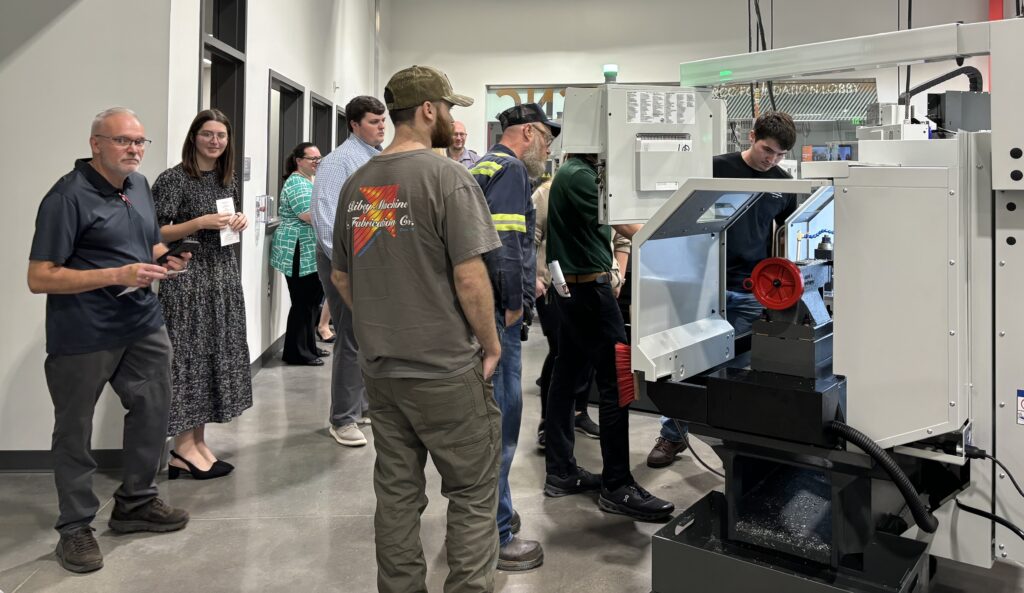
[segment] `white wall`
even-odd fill
[[[549,2],[545,0],[520,0],[512,10],[506,2],[482,0],[469,4],[455,0],[420,2],[385,0],[383,42],[387,49],[381,71],[382,86],[396,70],[418,63],[436,66],[448,74],[455,89],[477,99],[473,107],[456,110],[455,117],[467,123],[470,148],[485,150],[485,122],[496,114],[483,113],[487,85],[505,84],[520,85],[601,83],[603,63],[618,63],[620,82],[677,82],[679,62],[747,52],[747,10],[743,0],[646,0],[639,2],[592,0],[585,2]],[[891,0],[863,0],[854,7],[836,0],[774,0],[774,48],[895,30],[897,25],[896,3]],[[988,0],[931,0],[915,3],[914,27],[959,21],[974,22],[987,19]],[[878,74],[882,100],[896,99],[896,73],[890,69]],[[949,68],[949,64],[914,67],[912,80],[917,83]],[[760,0],[766,21],[773,0]],[[958,80],[945,88],[966,88],[966,83]]]
[[[152,179],[166,166],[165,124],[168,112],[168,17],[172,0],[153,0],[142,3],[127,3],[114,0],[49,0],[45,2],[5,2],[0,5],[0,138],[0,160],[4,182],[5,211],[0,220],[0,274],[6,286],[0,318],[0,439],[0,450],[49,450],[53,413],[43,373],[45,297],[29,293],[25,280],[35,217],[40,199],[59,177],[71,170],[75,159],[89,156],[89,127],[95,114],[110,106],[123,105],[135,109],[153,142],[142,163],[142,172]],[[96,415],[95,448],[120,448],[120,406],[115,397],[104,397]]]
[[[255,221],[255,196],[276,191],[276,186],[267,187],[269,71],[273,70],[306,88],[303,112],[305,139],[309,132],[310,107],[309,93],[314,92],[343,106],[354,95],[367,92],[370,87],[373,40],[371,21],[373,0],[295,0],[289,3],[271,2],[249,2],[246,59],[245,140],[244,154],[251,159],[251,180],[243,183],[243,210],[251,222],[251,230],[242,235],[242,280],[248,320],[247,332],[250,357],[254,361],[284,333],[289,301],[286,285],[281,276],[274,278],[272,299],[265,299],[268,262],[262,257],[271,239]],[[168,125],[169,167],[177,163],[188,126],[196,112],[198,70],[199,0],[175,0],[171,23],[173,34],[171,61],[172,88],[182,89],[171,100],[171,117]],[[331,147],[320,147],[325,154]]]
[[[6,140],[0,147],[7,206],[3,219],[0,271],[8,282],[0,320],[0,428],[0,450],[49,450],[53,411],[43,376],[45,297],[29,294],[24,281],[37,206],[48,188],[73,166],[74,159],[89,156],[88,133],[92,116],[111,105],[125,105],[137,111],[153,143],[143,160],[142,171],[152,182],[161,171],[179,162],[181,146],[198,102],[200,0],[150,0],[135,4],[112,0],[48,0],[44,2],[0,2],[0,132]],[[269,68],[291,78],[306,88],[343,105],[352,96],[371,91],[373,52],[373,0],[295,0],[291,2],[249,2],[246,78],[245,155],[252,158],[252,180],[244,184],[244,211],[252,221],[255,217],[254,197],[266,192],[267,110]],[[271,312],[262,310],[263,247],[269,239],[261,230],[243,234],[242,282],[246,301],[250,355],[254,360],[283,333],[289,298],[283,281],[278,282]],[[93,444],[94,448],[120,448],[122,410],[114,397],[103,396],[96,415]],[[273,316],[270,333],[263,335],[262,315]],[[307,131],[310,108],[307,96],[303,113]]]

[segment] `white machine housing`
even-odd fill
[[[989,54],[992,80],[992,132],[960,133],[952,140],[911,140],[907,134],[860,143],[860,162],[807,163],[801,180],[785,191],[811,196],[809,205],[788,221],[785,232],[830,226],[835,232],[834,369],[848,380],[847,406],[849,423],[896,452],[964,465],[963,452],[951,456],[921,441],[945,433],[989,452],[1013,470],[1024,474],[1024,319],[1018,307],[1024,281],[1024,111],[1018,107],[1024,84],[1018,56],[1024,51],[1024,19],[968,24],[954,24],[806,45],[680,64],[681,87],[701,89],[721,84],[787,79]],[[732,357],[730,335],[721,328],[724,252],[720,234],[690,232],[695,208],[714,206],[724,194],[780,190],[771,179],[738,186],[735,180],[692,179],[673,195],[634,239],[633,368],[649,380],[681,380]],[[995,559],[1024,563],[1024,542],[1001,524],[958,510],[951,499],[932,510],[941,524],[931,540],[930,554],[980,566],[990,566]],[[969,485],[955,497],[963,503],[994,513],[1018,525],[1024,525],[1024,504],[1005,474],[987,461],[972,461]],[[676,301],[686,295],[706,310],[683,315],[690,303]],[[792,255],[798,242],[788,235],[782,255]],[[834,211],[834,226],[814,218]],[[698,292],[693,287],[697,281],[708,284]],[[688,273],[673,267],[695,265]]]
[[[808,181],[692,178],[674,194],[633,238],[633,268],[631,336],[633,370],[641,372],[648,381],[669,377],[676,381],[688,378],[731,360],[734,355],[735,332],[725,317],[725,232],[753,203],[753,199],[763,192],[810,195],[817,187]]]
[[[565,153],[598,155],[599,214],[602,224],[619,224],[643,222],[649,219],[668,198],[691,177],[710,177],[712,173],[712,156],[725,149],[725,101],[711,99],[711,91],[665,86],[606,84],[591,88],[570,88],[566,90],[561,150]]]

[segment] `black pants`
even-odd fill
[[[318,276],[315,272],[299,277],[299,246],[297,242],[293,263],[293,275],[286,277],[291,303],[288,317],[282,358],[286,363],[297,364],[305,363],[317,358],[315,329],[319,322],[320,303],[324,296],[323,289]]]
[[[580,383],[582,374],[592,367],[596,372],[596,380],[600,398],[599,416],[601,449],[603,462],[602,485],[611,490],[634,482],[629,466],[628,407],[619,407],[615,362],[615,343],[626,341],[622,317],[609,285],[591,282],[569,285],[571,297],[556,299],[562,318],[558,354],[555,362],[545,421],[546,439],[546,470],[548,474],[563,475],[574,473],[577,466],[574,454],[574,421],[575,389]]]
[[[552,288],[547,293],[536,301],[536,307],[541,326],[549,346],[549,351],[543,363],[540,379],[541,420],[545,420],[548,397],[555,360],[558,353],[558,336],[562,324],[558,307],[553,300],[559,298]],[[575,398],[575,411],[580,412],[587,410],[590,384],[593,378],[593,370],[589,369],[584,382],[579,385]]]
[[[54,407],[55,419],[52,441],[55,481],[57,489],[60,513],[56,528],[60,533],[69,533],[91,523],[101,506],[92,488],[92,478],[97,466],[91,454],[91,440],[95,405],[106,384],[110,383],[125,409],[123,447],[123,482],[114,495],[117,506],[129,511],[139,508],[157,496],[156,477],[167,432],[171,391],[171,364],[172,348],[164,326],[127,346],[110,350],[74,355],[48,355],[45,362],[45,375]]]

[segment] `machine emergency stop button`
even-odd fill
[[[760,262],[754,269],[750,278],[744,280],[743,286],[751,291],[760,303],[770,310],[782,310],[790,308],[800,301],[804,291],[804,283],[802,274],[798,266],[789,260],[782,258],[768,258]]]

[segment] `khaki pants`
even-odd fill
[[[499,546],[495,519],[501,444],[500,413],[493,396],[493,386],[483,378],[479,362],[474,369],[450,379],[376,379],[363,375],[369,399],[376,454],[374,485],[377,503],[374,523],[379,593],[425,593],[426,568],[420,538],[420,517],[427,504],[424,469],[428,452],[442,478],[441,493],[448,499],[446,548],[449,573],[443,590],[447,593],[492,593]]]

